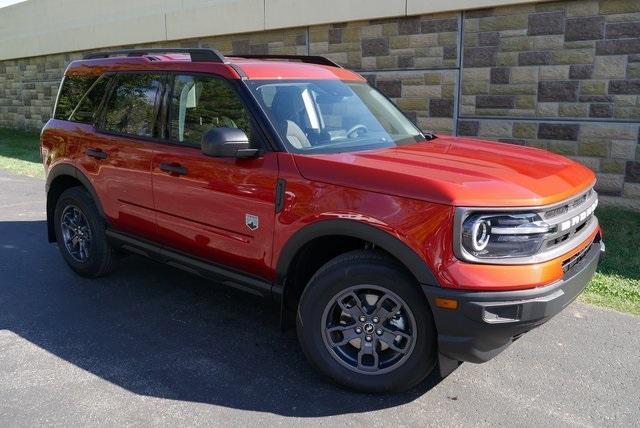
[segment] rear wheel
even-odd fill
[[[435,329],[428,304],[418,285],[407,272],[386,256],[370,251],[358,250],[336,257],[320,269],[310,281],[301,298],[297,319],[298,335],[304,351],[311,363],[323,373],[338,383],[358,390],[371,392],[398,391],[408,389],[421,381],[434,369],[436,361]]]
[[[104,220],[99,213],[93,200],[86,190],[80,187],[73,187],[63,192],[57,202],[54,217],[54,224],[56,239],[62,255],[69,266],[78,274],[88,277],[97,277],[107,274],[112,270],[114,263],[114,252],[106,237]]]

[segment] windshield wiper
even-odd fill
[[[422,133],[426,141],[430,141],[435,139],[438,138],[434,131],[424,131]]]

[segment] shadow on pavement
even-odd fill
[[[124,258],[115,272],[106,278],[87,280],[74,275],[64,263],[55,246],[46,243],[46,226],[44,221],[28,222],[0,222],[0,329],[7,329],[53,354],[116,385],[138,394],[293,416],[305,417],[355,413],[396,406],[416,399],[438,383],[435,376],[407,393],[391,395],[363,395],[339,389],[323,380],[307,363],[297,343],[294,330],[282,333],[279,328],[277,308],[264,301],[135,256]]]

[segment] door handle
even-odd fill
[[[90,148],[86,150],[85,154],[88,156],[98,159],[106,159],[108,156],[108,154],[100,149],[96,149]]]
[[[167,172],[171,174],[180,175],[187,175],[189,170],[185,167],[179,164],[175,163],[161,163],[159,167],[163,171]]]

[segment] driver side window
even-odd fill
[[[177,75],[175,79],[171,96],[170,127],[170,139],[175,142],[196,147],[200,147],[202,135],[209,129],[213,127],[225,127],[242,129],[252,140],[249,116],[242,102],[236,93],[227,82],[222,79],[210,76],[188,75]]]

